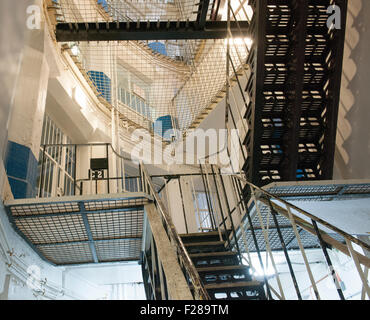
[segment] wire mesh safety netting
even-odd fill
[[[67,43],[75,59],[80,63],[80,67],[88,76],[99,95],[120,112],[123,117],[150,129],[158,118],[169,116],[171,120],[171,127],[176,128],[183,132],[187,130],[200,113],[212,103],[213,99],[224,87],[226,83],[226,39],[220,40],[166,40],[130,41],[111,41]],[[90,0],[59,0],[61,21],[70,23],[85,22],[142,21],[195,21],[199,8],[199,1],[191,0],[144,0],[128,1],[108,0],[104,1]],[[238,70],[245,64],[251,42],[239,39],[230,40],[231,48],[230,56]],[[250,8],[247,3],[236,0],[231,2],[237,19],[244,20],[251,18]],[[207,17],[209,20],[214,2],[210,1]],[[221,11],[222,20],[226,18],[224,7]]]
[[[145,44],[138,42],[130,41],[75,43],[69,43],[73,53],[78,56],[81,64],[99,93],[105,100],[119,110],[122,115],[139,124],[144,120],[153,122],[161,117],[169,115],[177,121],[174,126],[182,131],[187,129],[203,109],[207,107],[226,84],[226,40],[185,40],[183,41],[167,41],[163,45],[166,54],[162,54],[150,49],[151,43]],[[247,52],[244,42],[240,41],[232,47],[230,54],[235,66],[239,69],[247,56]]]
[[[63,7],[63,18],[69,22],[94,22],[117,21],[155,21],[160,20],[162,21],[184,19],[195,20],[198,11],[199,1],[195,0],[185,0],[181,1],[171,0],[58,0],[57,2]],[[212,8],[213,1],[209,7]],[[208,14],[211,13],[209,8]]]

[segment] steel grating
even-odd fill
[[[141,238],[143,227],[143,210],[136,211],[126,212],[126,214],[121,214],[117,215],[115,212],[111,212],[94,214],[88,214],[88,220],[91,230],[92,235],[94,239],[106,239],[108,234],[110,238],[115,239],[119,239],[123,237]]]
[[[263,225],[263,229],[261,225],[260,219],[255,207],[250,212],[253,228],[257,241],[258,249],[261,251],[266,251],[267,249],[266,243],[264,235],[264,229],[268,236],[269,244],[272,251],[282,251],[283,249],[278,233],[276,225],[271,214],[270,209],[265,205],[259,202],[261,218]],[[285,245],[288,250],[298,250],[300,249],[293,229],[289,219],[279,214],[276,217]],[[246,244],[250,253],[257,251],[252,232],[248,219],[244,218],[243,222],[246,233],[245,237],[243,236],[240,227],[237,232],[237,237],[239,246],[242,252],[246,252]],[[314,235],[298,226],[297,227],[301,240],[302,244],[305,249],[319,248],[320,244],[318,238]],[[330,236],[334,239],[344,244],[345,242],[344,238],[338,234],[330,233]]]
[[[140,260],[141,244],[141,239],[127,239],[125,240],[118,240],[103,242],[96,242],[96,248],[99,261],[104,262],[114,261],[135,260]]]
[[[331,181],[311,182],[285,183],[282,182],[270,184],[264,187],[265,190],[277,197],[288,200],[317,201],[347,200],[363,198],[370,198],[370,181],[366,180],[354,180],[352,181],[348,180],[346,181]]]
[[[300,235],[302,244],[305,249],[319,248],[320,246],[319,242],[315,236],[304,230],[300,230]],[[281,229],[282,233],[287,250],[299,250],[298,244],[292,228],[287,229]],[[283,251],[281,244],[276,228],[269,231],[269,241],[270,247],[272,251]],[[262,230],[255,230],[255,232],[259,249],[261,252],[267,251],[266,244]],[[249,230],[246,238],[249,252],[257,252],[255,245],[252,235],[251,231]],[[240,237],[238,240],[239,246],[242,252],[247,252],[245,246],[244,240]]]
[[[84,226],[82,216],[78,215],[69,216],[64,216],[48,217],[29,217],[25,218],[17,217],[15,220],[16,227],[35,245],[42,244],[61,243],[73,241],[88,241],[88,236]]]
[[[38,249],[48,261],[50,261],[57,265],[77,264],[90,263],[94,262],[88,243],[72,243],[70,244],[55,245],[39,246],[37,247]]]
[[[140,256],[143,227],[144,205],[152,199],[144,193],[123,193],[114,195],[84,196],[52,198],[44,199],[26,199],[7,201],[5,205],[10,220],[15,229],[31,246],[42,258],[56,265],[61,265],[138,260]]]

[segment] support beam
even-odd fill
[[[166,278],[169,295],[172,300],[194,300],[187,282],[185,278],[174,249],[169,240],[159,215],[154,204],[144,206],[146,211],[149,223],[156,245],[158,251],[158,255]]]
[[[296,28],[293,29],[291,36],[294,42],[293,57],[293,62],[290,68],[291,75],[290,80],[294,90],[286,94],[292,98],[291,108],[288,109],[288,114],[287,118],[289,123],[285,137],[286,146],[285,150],[286,158],[285,158],[282,170],[283,179],[287,181],[296,181],[299,158],[299,137],[302,109],[302,101],[304,85],[304,74],[305,54],[307,31],[307,23],[309,7],[308,0],[299,0],[295,5],[294,13],[293,15],[296,21]]]
[[[198,21],[167,21],[169,22],[161,21],[163,22],[136,23],[138,22],[116,23],[77,23],[73,24],[65,23],[60,23],[56,25],[56,38],[58,42],[81,41],[101,41],[152,40],[207,39],[222,39],[227,38],[227,21],[204,21],[204,28],[198,28]],[[249,25],[248,21],[238,21],[242,31],[242,35],[235,21],[231,21],[231,32],[236,37],[244,37],[248,33]]]
[[[198,13],[197,18],[198,27],[201,29],[204,28],[206,21],[208,10],[210,0],[200,0]]]
[[[215,21],[216,20],[221,20],[222,18],[222,11],[225,7],[226,3],[226,0],[214,0],[213,3],[211,13],[211,20]]]
[[[86,210],[83,203],[79,203],[80,210],[82,214],[82,217],[86,232],[88,236],[88,241],[92,256],[93,256],[94,263],[99,263],[95,246],[91,230],[88,220],[86,212]]]

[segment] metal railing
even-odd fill
[[[38,198],[78,195],[107,194],[126,192],[142,192],[142,182],[139,175],[139,170],[132,160],[124,157],[114,150],[110,143],[94,143],[90,144],[49,144],[41,145],[41,151],[39,163],[38,186]],[[105,163],[99,168],[92,168],[91,166],[94,159],[98,161],[102,161]],[[134,175],[126,173],[127,165],[130,163],[131,172],[135,172]]]
[[[335,269],[328,250],[334,248],[351,258],[362,284],[362,299],[364,300],[367,295],[370,299],[370,293],[368,281],[368,269],[370,265],[370,259],[362,253],[354,249],[355,244],[365,252],[370,251],[370,245],[326,221],[284,200],[249,182],[240,175],[231,175],[230,179],[234,189],[233,193],[238,194],[237,202],[231,213],[238,211],[241,223],[237,226],[239,235],[234,244],[241,242],[248,258],[242,256],[252,269],[257,270],[253,265],[249,248],[253,244],[262,270],[266,270],[266,266],[263,262],[261,246],[265,248],[266,259],[271,261],[274,273],[272,277],[276,280],[277,288],[272,286],[264,273],[267,295],[271,300],[274,296],[282,300],[286,299],[283,287],[285,283],[281,281],[274,257],[272,245],[272,232],[277,236],[281,251],[284,253],[285,262],[288,267],[290,276],[298,299],[302,300],[302,291],[299,286],[289,253],[287,240],[285,235],[288,230],[292,231],[298,247],[294,252],[299,252],[304,261],[304,265],[316,298],[320,301],[321,297],[306,253],[306,249],[301,236],[303,230],[316,239],[323,254],[331,277],[341,300],[346,300],[338,278],[338,273]],[[263,240],[257,238],[257,231],[262,233]],[[230,220],[236,220],[234,215]],[[247,238],[252,239],[248,244]]]
[[[176,229],[171,217],[167,211],[158,194],[154,187],[152,180],[147,170],[142,163],[140,166],[140,176],[142,177],[143,185],[143,190],[147,193],[153,197],[155,205],[160,216],[165,229],[170,240],[172,244],[175,248],[178,255],[180,264],[184,271],[187,278],[190,279],[192,285],[194,289],[194,295],[195,299],[205,300],[209,300],[210,298],[205,288],[193,263]]]

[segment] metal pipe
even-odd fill
[[[40,183],[39,192],[39,196],[41,199],[43,195],[44,175],[44,170],[45,154],[45,145],[43,145],[42,150],[43,148],[42,157],[42,161],[40,177]]]
[[[201,176],[202,180],[206,197],[208,209],[213,230],[215,230],[215,226],[213,220],[212,221],[213,210],[212,206],[210,202],[209,195],[206,184],[204,177],[203,168],[202,170],[202,166],[200,163],[199,168],[200,166]]]
[[[336,273],[327,250],[327,246],[324,240],[323,240],[316,222],[317,221],[311,220],[318,238],[323,252],[330,271],[332,278],[337,289],[338,294],[341,300],[345,300],[345,298],[341,289],[339,285],[338,280],[336,276]]]
[[[265,229],[259,205],[254,193],[253,189],[251,189],[251,194],[253,201],[254,201],[260,224],[265,241],[266,251],[266,261],[268,261],[267,257],[267,253],[270,256],[271,262],[274,269],[277,281],[278,286],[280,291],[281,299],[285,299],[285,297],[282,285],[280,279],[279,275],[275,262],[271,248],[269,239],[268,234],[268,230]],[[263,269],[264,271],[264,265],[263,267],[262,265]]]
[[[106,144],[106,153],[108,161],[107,162],[107,177],[108,181],[107,186],[108,194],[110,194],[110,180],[109,175],[110,177],[109,172],[109,148],[110,144]]]
[[[347,239],[346,238],[346,243],[350,253],[353,261],[358,272],[361,280],[363,284],[363,292],[364,290],[367,294],[370,299],[370,291],[368,283],[367,276],[365,278],[365,276],[362,269],[357,257],[357,256],[351,242]]]
[[[240,262],[242,262],[242,257],[238,242],[236,231],[230,210],[230,208],[229,203],[227,199],[227,195],[223,180],[222,176],[220,174],[220,179],[223,192],[225,201],[227,208],[228,215],[230,220],[230,224],[231,226],[236,248],[239,256]],[[227,235],[228,237],[228,234]]]
[[[178,181],[180,194],[182,205],[183,211],[184,223],[185,221],[186,234],[188,234],[189,233],[188,228],[186,216],[185,205],[184,205],[182,189],[181,184],[181,178],[178,178]]]
[[[284,239],[281,232],[279,224],[277,219],[277,215],[276,211],[272,208],[271,200],[269,200],[270,208],[271,212],[276,228],[282,247],[288,266],[292,279],[297,295],[299,300],[302,300],[302,298],[297,281],[295,275],[287,249],[285,243]]]
[[[75,145],[74,148],[74,166],[73,179],[74,183],[73,181],[74,187],[74,195],[76,195],[76,183],[77,167],[77,145]]]
[[[303,244],[302,244],[298,230],[289,206],[286,207],[288,212],[290,221],[292,225],[297,241],[298,244],[307,270],[311,283],[313,289],[317,300],[321,300],[316,283],[313,276],[307,257],[305,253]]]
[[[220,212],[222,220],[221,224],[218,227],[219,229],[222,224],[223,224],[225,232],[226,237],[228,240],[229,242],[229,238],[227,235],[227,229],[225,220],[223,212],[222,203],[221,204],[220,194],[219,192],[217,183],[214,170],[213,167],[213,165],[211,165],[211,169],[214,182],[216,193],[217,198],[220,210]]]

